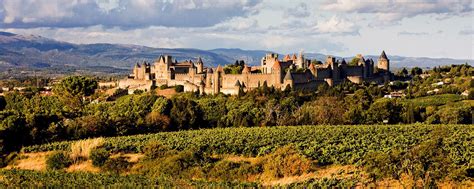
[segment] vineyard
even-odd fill
[[[164,178],[151,178],[139,175],[128,175],[106,174],[97,174],[81,172],[77,173],[68,173],[61,171],[49,171],[41,172],[25,170],[2,170],[0,173],[2,175],[2,179],[0,182],[0,187],[5,188],[9,187],[42,188],[72,188],[80,186],[82,188],[96,188],[99,186],[107,186],[107,188],[132,188],[137,186],[146,187],[158,187],[162,188],[181,187],[196,187],[200,188],[205,187],[218,187],[220,188],[225,187],[238,186],[245,187],[256,186],[252,184],[224,182],[225,183],[217,182],[211,182],[197,181],[185,183],[176,183]],[[317,183],[320,185],[324,184],[328,185],[333,183],[327,182]]]
[[[106,138],[105,147],[112,152],[137,153],[142,152],[144,147],[151,141],[159,141],[175,150],[197,150],[211,154],[231,154],[249,156],[257,156],[267,154],[284,145],[292,144],[301,150],[303,154],[323,165],[328,164],[346,164],[361,165],[366,155],[371,152],[387,152],[392,150],[405,151],[421,143],[434,137],[443,137],[443,149],[447,150],[450,158],[456,167],[468,167],[474,165],[474,146],[473,142],[474,134],[474,125],[414,125],[336,126],[290,126],[259,128],[229,128],[171,132],[143,135],[127,136]],[[68,150],[73,141],[62,142],[24,147],[22,152],[34,152],[58,150]]]

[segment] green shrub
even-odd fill
[[[118,174],[126,171],[130,169],[131,163],[127,161],[128,160],[124,157],[119,157],[117,158],[110,158],[106,160],[101,168],[105,171],[108,172]]]
[[[58,151],[54,152],[50,155],[48,157],[46,161],[47,167],[49,169],[57,170],[58,169],[62,169],[68,167],[72,162],[67,153],[63,151]]]
[[[182,85],[176,85],[175,87],[175,91],[178,92],[183,92],[184,90],[184,86]]]
[[[259,165],[253,165],[248,162],[235,162],[224,160],[218,162],[208,171],[208,175],[207,176],[209,179],[225,181],[232,181],[247,180],[250,176],[255,175],[261,172],[261,166]]]
[[[161,90],[169,88],[168,85],[164,84],[166,85],[162,85],[159,87]]]
[[[95,148],[97,149],[93,149],[90,153],[90,159],[92,160],[92,164],[99,167],[104,165],[107,160],[108,160],[110,156],[110,152],[103,148]]]
[[[155,159],[164,157],[173,153],[176,153],[173,151],[169,151],[171,150],[169,147],[165,146],[161,143],[156,141],[150,141],[145,147],[143,151],[147,159]]]
[[[281,178],[287,176],[294,176],[303,174],[312,171],[314,165],[311,160],[302,155],[299,150],[292,145],[288,145],[278,149],[274,153],[267,155],[264,159],[263,164],[263,168],[264,174],[269,178]]]

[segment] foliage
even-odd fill
[[[311,126],[289,127],[247,128],[231,128],[173,132],[144,135],[117,137],[106,138],[104,147],[112,152],[142,152],[150,141],[157,141],[177,151],[196,149],[201,153],[216,154],[234,154],[254,156],[267,154],[282,146],[292,143],[301,151],[303,155],[323,165],[330,164],[352,164],[361,165],[369,152],[387,152],[391,150],[405,151],[426,141],[432,137],[431,133],[438,128],[444,128],[446,134],[440,147],[447,150],[448,156],[452,158],[452,165],[457,168],[466,167],[473,161],[470,153],[474,150],[470,142],[470,136],[474,128],[472,125],[414,125],[361,126]],[[54,143],[37,146],[31,146],[23,148],[23,152],[32,152],[58,150],[67,150],[72,142],[64,142],[60,143]]]
[[[303,182],[289,184],[284,186],[286,188],[356,188],[356,186],[361,182],[357,179],[351,178],[337,179],[339,178],[328,178],[316,179],[312,178],[307,180]]]
[[[305,103],[295,114],[297,118],[298,123],[303,124],[309,125],[320,124],[330,124],[334,125],[343,123],[343,115],[345,110],[343,101],[340,100],[334,97],[322,97],[317,100]]]
[[[65,168],[69,166],[72,162],[68,154],[64,151],[57,151],[55,152],[54,152],[47,157],[46,164],[48,169],[56,170]]]
[[[462,180],[467,174],[466,167],[456,167],[453,163],[453,156],[450,155],[450,149],[446,149],[445,147],[446,138],[449,134],[446,128],[438,128],[431,133],[430,139],[419,144],[406,151],[394,150],[391,149],[388,153],[378,152],[371,152],[366,156],[364,165],[370,176],[374,179],[379,179],[389,177],[400,179],[404,175],[410,176],[415,181],[422,180],[424,186],[434,185],[436,181],[449,176],[453,179]]]
[[[183,96],[179,97],[176,97],[172,98],[172,102],[173,106],[171,109],[170,114],[171,118],[171,123],[176,130],[193,129],[201,127],[202,119],[201,111],[200,111],[199,107],[196,102],[188,98],[182,97]]]
[[[69,96],[89,96],[93,94],[95,89],[98,87],[97,81],[93,79],[82,76],[71,76],[63,79],[55,88],[55,90],[59,93],[65,93]]]
[[[92,160],[92,164],[99,167],[103,166],[108,159],[109,159],[110,155],[110,154],[106,149],[102,148],[94,148],[90,153],[90,159]]]
[[[442,95],[437,95],[422,97],[406,100],[412,102],[414,106],[420,106],[424,107],[431,106],[438,106],[446,104],[450,102],[456,102],[462,100],[462,96],[454,94],[440,94]]]
[[[2,180],[0,180],[0,186],[3,188],[13,187],[24,188],[36,188],[40,187],[49,188],[70,188],[81,187],[94,188],[98,187],[111,188],[131,188],[139,186],[148,188],[187,188],[191,187],[200,188],[221,188],[234,187],[247,188],[251,187],[254,188],[260,186],[254,183],[226,182],[213,182],[195,181],[189,180],[185,183],[181,182],[175,182],[163,177],[154,177],[152,178],[144,176],[131,174],[127,175],[110,174],[106,173],[97,174],[84,172],[79,172],[69,173],[62,171],[48,171],[42,172],[26,170],[1,170],[0,173]]]
[[[170,153],[174,153],[176,152],[172,152],[170,148],[157,141],[150,141],[144,148],[143,152],[147,159],[154,159],[161,158],[166,156]]]
[[[43,187],[47,188],[51,187],[55,188],[74,187],[96,187],[100,186],[109,187],[128,187],[145,186],[154,187],[158,186],[168,188],[174,186],[171,182],[162,178],[149,178],[137,175],[128,175],[122,176],[115,174],[96,174],[84,172],[68,173],[61,171],[48,171],[42,172],[26,170],[14,170],[4,170],[0,171],[0,175],[4,178],[0,182],[0,186],[5,187],[21,187],[30,188]]]
[[[175,87],[175,91],[179,93],[180,92],[184,92],[184,86],[182,85],[176,85]]]
[[[233,181],[246,180],[250,177],[257,174],[262,172],[261,167],[261,165],[252,165],[251,163],[247,162],[234,162],[225,160],[221,160],[214,164],[211,169],[207,172],[207,176],[206,174],[207,179],[212,180]]]
[[[114,158],[109,158],[106,160],[105,161],[101,167],[101,169],[108,173],[119,174],[124,172],[130,169],[131,165],[131,163],[127,161],[128,160],[124,157],[121,156]]]
[[[288,145],[281,148],[279,148],[273,153],[266,156],[263,161],[263,171],[266,178],[278,178],[294,176],[301,175],[308,172],[313,171],[312,162],[299,152],[299,149],[295,149],[292,145]]]
[[[391,99],[383,98],[385,99],[380,99],[374,102],[368,110],[367,112],[368,118],[369,123],[397,123],[401,122],[402,119],[400,115],[400,112],[402,112],[402,106],[398,100],[396,99]]]

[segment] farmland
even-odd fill
[[[361,174],[340,180],[331,177],[326,180],[315,178],[300,181],[307,184],[312,183],[318,186],[336,186],[335,183],[350,183],[343,186],[354,186],[358,183],[366,184],[378,179],[390,177],[389,168],[379,167],[380,159],[391,159],[390,165],[402,171],[409,168],[395,162],[409,159],[416,166],[417,158],[431,160],[425,165],[437,181],[452,180],[459,182],[472,181],[469,171],[472,171],[474,144],[473,146],[474,125],[430,125],[416,124],[414,125],[386,125],[328,126],[291,126],[252,128],[226,128],[197,130],[105,138],[103,148],[114,154],[134,153],[147,154],[147,146],[153,142],[158,142],[176,152],[193,152],[200,153],[199,157],[219,157],[226,155],[241,157],[241,159],[256,158],[264,159],[270,157],[286,146],[291,146],[302,155],[297,157],[303,162],[310,161],[316,164],[314,170],[323,170],[328,166],[341,166],[350,165],[357,168],[351,171]],[[199,167],[203,176],[197,180],[203,180],[207,186],[209,180],[220,181],[221,176],[216,176],[210,173],[227,161],[224,157],[211,160],[205,158],[199,160]],[[70,151],[71,145],[77,141],[68,141],[24,147],[21,153],[33,153],[51,151]],[[3,175],[14,180],[24,174],[26,178],[34,180],[43,177],[83,177],[74,173],[61,174],[56,172],[50,174],[4,170]],[[157,175],[150,176],[148,172],[134,172],[132,167],[129,178],[113,177],[118,183],[139,182],[143,185],[156,185]],[[265,175],[265,165],[240,163],[235,164],[240,172],[244,170],[249,174],[260,175]],[[240,179],[249,177],[240,177],[233,180],[242,183],[262,183],[263,179]],[[179,170],[176,174],[183,174],[194,169]],[[443,169],[451,169],[450,173],[437,173]],[[176,178],[181,178],[174,175],[172,181],[166,181],[176,184]],[[443,162],[446,167],[441,167],[436,164],[438,161]],[[196,183],[196,180],[187,180],[186,183]],[[183,154],[169,157],[183,158]],[[107,181],[96,181],[108,186]],[[137,164],[148,165],[145,160]],[[447,157],[441,160],[435,158],[440,156]],[[374,164],[381,169],[375,171]],[[305,173],[312,174],[312,168]],[[298,182],[290,183],[298,187]],[[215,167],[208,170],[204,167]],[[298,154],[284,151],[288,154]],[[167,162],[165,157],[161,162]]]

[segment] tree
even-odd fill
[[[330,125],[342,124],[344,121],[344,117],[343,117],[345,110],[343,101],[335,97],[319,97],[316,101],[312,101],[304,103],[303,105],[295,114],[297,117],[297,123],[302,125],[309,124],[307,125],[322,124],[332,124]]]
[[[353,66],[359,65],[358,64],[358,63],[360,60],[360,58],[354,57],[348,64],[348,65]]]
[[[315,65],[319,65],[324,64],[322,62],[317,60],[318,59],[313,59],[312,58],[311,63]]]
[[[84,102],[83,103],[84,98],[92,95],[98,86],[97,81],[93,79],[87,77],[81,76],[72,76],[64,78],[59,84],[57,84],[53,90],[55,94],[61,97],[61,99],[66,106],[68,111],[75,115],[79,115],[82,108],[83,108]]]
[[[400,105],[396,99],[390,99],[384,98],[378,100],[374,102],[368,110],[367,113],[367,121],[370,123],[399,123],[401,120],[400,113],[402,110],[402,106]]]
[[[418,67],[413,67],[415,68],[412,68],[410,73],[411,73],[412,76],[419,75],[420,75],[424,72],[423,71],[422,69]]]
[[[82,76],[69,76],[71,77],[67,77],[60,82],[56,87],[56,92],[62,94],[66,93],[70,96],[89,96],[93,94],[95,90],[98,86],[97,81],[94,79]]]
[[[204,126],[202,123],[202,113],[197,103],[188,97],[184,96],[178,96],[171,99],[173,106],[170,113],[171,121],[173,129],[179,130],[192,129],[196,129]]]

